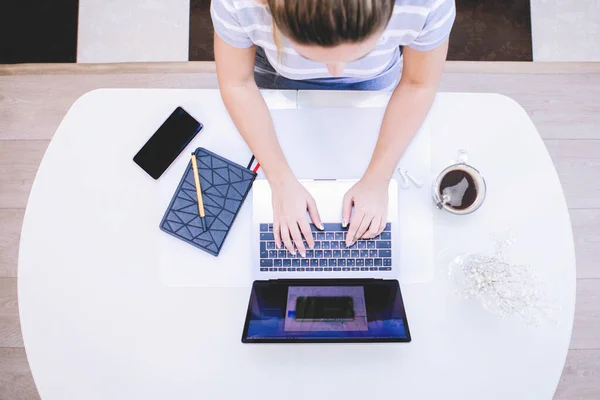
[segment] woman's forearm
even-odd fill
[[[393,93],[388,104],[382,123],[378,140],[369,165],[365,173],[365,177],[383,180],[390,180],[397,164],[406,149],[423,122],[435,98],[436,90],[435,86],[423,86],[401,81]]]
[[[288,180],[293,174],[286,160],[276,136],[272,120],[267,106],[258,88],[253,81],[243,85],[223,85],[220,90],[225,105],[235,125],[259,162],[268,180],[273,184],[282,183]]]
[[[394,91],[388,104],[381,127],[378,141],[365,176],[388,181],[393,175],[395,167],[426,117],[433,102],[442,75],[448,47],[448,39],[434,49],[423,53],[406,46],[403,50],[403,68],[401,81]]]

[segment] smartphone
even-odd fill
[[[145,144],[133,158],[134,162],[137,164],[153,178],[158,179],[204,126],[179,106],[175,110]]]
[[[345,319],[351,320],[354,319],[354,311],[353,298],[348,296],[334,297],[321,296],[319,297],[308,297],[302,296],[297,298],[296,303],[295,318],[298,320]]]

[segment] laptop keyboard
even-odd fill
[[[304,243],[307,250],[305,259],[298,254],[294,255],[284,249],[276,249],[272,224],[260,224],[260,272],[293,272],[368,271],[390,271],[392,263],[391,223],[387,224],[383,232],[378,236],[372,239],[360,239],[351,246],[347,247],[345,242],[347,230],[338,223],[324,223],[324,230],[319,230],[311,224],[312,234],[315,241],[314,249],[309,249],[305,241]]]

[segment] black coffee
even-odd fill
[[[445,194],[450,196],[450,201],[448,201],[447,205],[459,210],[465,209],[471,206],[476,201],[478,193],[474,178],[467,172],[461,169],[457,169],[449,172],[442,178],[439,189],[441,198]]]

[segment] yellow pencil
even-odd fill
[[[195,184],[196,191],[198,203],[198,206],[201,222],[204,230],[205,228],[205,222],[204,220],[205,214],[202,196],[201,189],[199,174],[198,170],[196,157],[194,153],[192,153],[191,160],[193,169]]]

